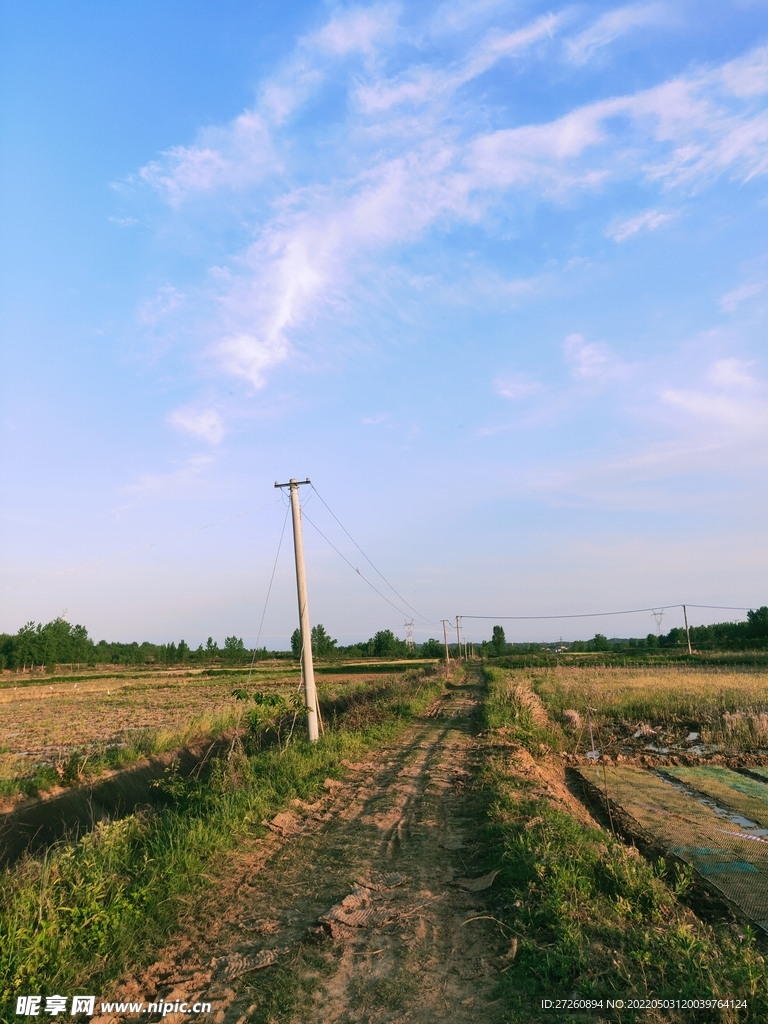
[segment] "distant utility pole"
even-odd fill
[[[688,653],[692,654],[689,626],[687,616],[687,611],[686,606],[687,605],[683,604],[684,617],[687,639]]]
[[[447,625],[450,620],[442,619],[441,621],[443,626],[444,637],[445,653],[446,667],[450,666],[450,660],[448,639],[447,634]]]
[[[460,617],[458,614],[456,618],[457,646],[458,644],[458,659],[461,660],[462,656],[461,642],[460,625]]]
[[[315,684],[311,640],[311,632],[307,598],[307,592],[299,495],[299,486],[312,483],[309,479],[301,481],[291,478],[290,482],[285,484],[275,483],[276,488],[290,487],[290,495],[292,514],[301,638],[302,642],[302,672],[304,684],[305,704],[307,713],[308,735],[310,742],[317,742],[319,733],[317,696]]]

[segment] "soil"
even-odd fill
[[[110,747],[119,747],[141,734],[161,731],[167,735],[185,732],[195,720],[200,723],[203,735],[210,720],[235,713],[239,709],[232,695],[233,688],[245,685],[241,675],[218,675],[212,678],[190,671],[168,671],[154,675],[125,672],[118,678],[112,675],[82,679],[0,687],[0,780],[29,777],[40,763],[64,766],[72,752],[96,754]],[[374,681],[381,675],[360,670],[335,673],[324,670],[319,687],[321,697]],[[299,668],[281,665],[277,669],[257,667],[250,682],[249,690],[298,685]],[[21,799],[21,795],[0,797],[0,812],[10,812]]]
[[[510,944],[493,918],[494,872],[483,859],[479,830],[484,811],[473,779],[489,749],[474,728],[480,688],[471,683],[451,688],[392,746],[379,749],[367,762],[348,766],[345,782],[326,780],[326,795],[312,806],[298,802],[272,820],[268,837],[245,839],[210,892],[206,905],[195,909],[154,965],[123,982],[110,1000],[211,1002],[211,1012],[193,1019],[225,1024],[265,1021],[379,1022],[388,1024],[502,1022],[506,1019],[502,1002],[494,993],[500,973],[509,964]],[[562,767],[551,780],[543,779],[556,799],[577,803],[562,783]],[[169,1024],[190,1020],[185,1014],[170,1012],[164,1019]],[[98,1024],[117,1024],[124,1016],[97,1016]]]

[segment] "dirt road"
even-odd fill
[[[505,1020],[502,1003],[493,994],[508,946],[490,915],[493,886],[477,835],[483,811],[473,782],[482,756],[481,743],[472,736],[480,690],[471,683],[449,689],[393,746],[381,749],[366,763],[349,766],[346,782],[327,781],[327,795],[314,805],[296,804],[273,820],[270,838],[247,841],[214,891],[202,919],[199,912],[153,967],[125,983],[113,999],[211,1001],[211,1016],[195,1019],[240,1024],[263,1021],[382,1022],[404,1024],[481,1021],[491,1024]],[[173,1012],[165,1017],[166,1024],[177,1024],[190,1018]]]

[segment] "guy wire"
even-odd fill
[[[290,508],[288,506],[284,519],[279,540],[277,551],[267,592],[256,641],[253,652],[252,659],[247,680],[246,685],[249,683],[254,665],[259,641],[261,634],[268,603],[271,592],[281,547]]]

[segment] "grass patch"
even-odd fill
[[[564,748],[566,741],[562,729],[550,719],[540,697],[527,683],[527,679],[499,668],[484,666],[483,676],[488,688],[483,714],[483,724],[486,729],[496,730],[503,729],[507,735],[534,754],[552,750],[556,751]]]
[[[324,778],[342,773],[339,760],[358,757],[368,748],[392,738],[443,688],[440,677],[410,672],[379,686],[369,719],[360,714],[360,701],[352,702],[356,714],[339,713],[318,745],[296,740],[282,753],[273,748],[237,754],[227,762],[212,762],[204,779],[181,780],[169,774],[167,790],[175,802],[165,811],[132,815],[118,822],[100,826],[75,845],[56,848],[43,857],[26,859],[0,876],[0,997],[7,1010],[0,1020],[11,1020],[11,999],[18,993],[48,994],[81,990],[102,992],[130,966],[146,965],[176,926],[182,908],[205,890],[222,856],[247,834],[261,834],[260,820],[273,815],[294,797],[309,799],[321,791]]]
[[[682,901],[691,884],[691,872],[670,868],[662,859],[653,865],[601,829],[587,826],[556,807],[542,795],[540,783],[512,772],[507,763],[499,759],[488,763],[480,782],[491,802],[487,832],[489,866],[500,867],[500,900],[496,913],[514,954],[500,981],[500,991],[516,1023],[541,1020],[541,998],[747,998],[749,1011],[725,1009],[696,1011],[697,1022],[763,1021],[768,1015],[768,971],[751,929],[743,928],[741,939],[726,925],[713,928],[697,919]],[[510,696],[510,679],[491,674],[487,708],[490,727],[523,742],[527,719],[525,705]],[[677,1022],[691,1019],[687,1011],[666,1009],[659,1011],[625,1011],[614,1017],[611,1010],[591,1015],[605,1020]],[[527,748],[535,750],[543,724],[533,721]],[[574,1019],[554,1012],[550,1020]]]
[[[549,717],[550,727],[557,730],[567,718],[566,712],[576,710],[584,723],[590,707],[596,744],[607,750],[630,739],[640,726],[654,727],[667,745],[683,741],[690,730],[698,732],[702,742],[718,746],[725,754],[768,748],[768,673],[750,668],[741,669],[678,665],[673,667],[633,666],[624,668],[587,666],[581,667],[559,666],[552,669],[506,670],[495,668],[485,670],[488,681],[506,679],[512,691],[518,686],[533,692],[540,700]],[[583,752],[586,733],[577,728],[569,734],[561,730],[553,749],[573,749],[581,735]],[[501,700],[492,687],[491,703]]]

